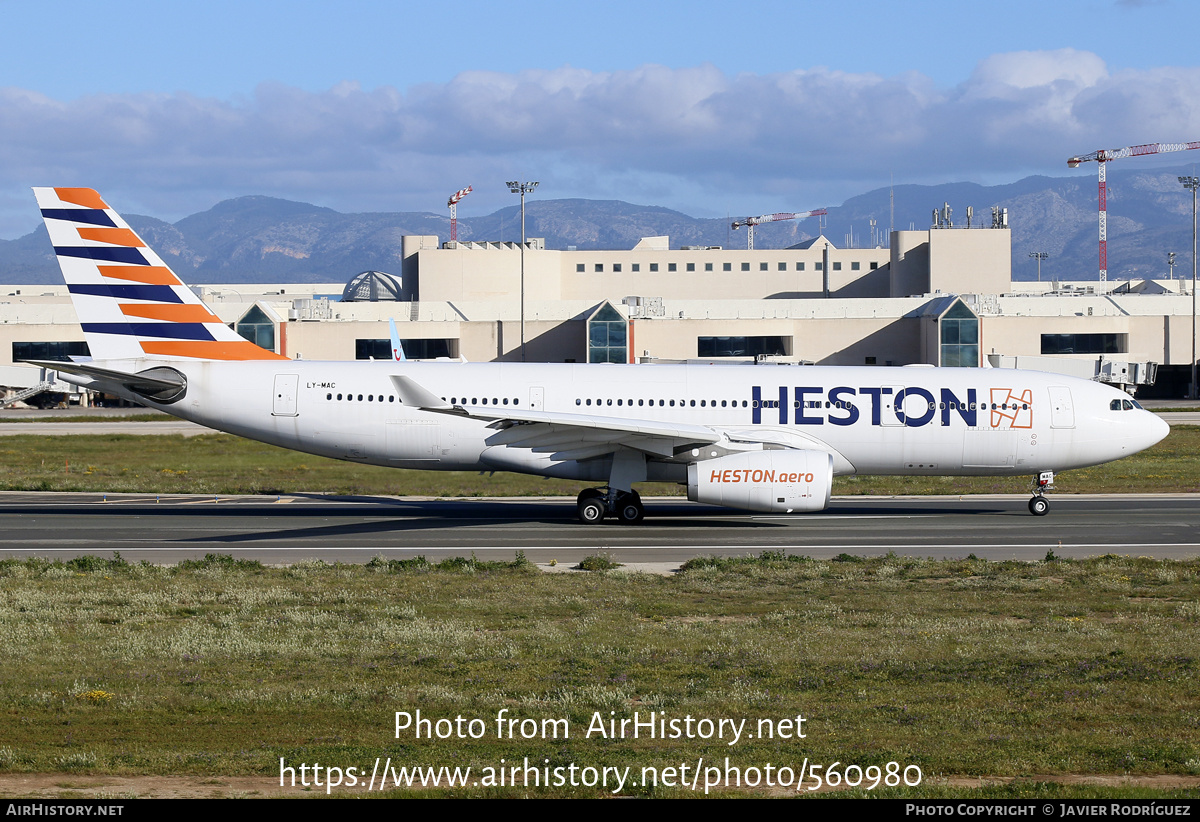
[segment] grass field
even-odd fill
[[[96,774],[279,775],[280,761],[369,769],[377,756],[404,766],[492,767],[529,759],[539,765],[640,769],[729,762],[739,768],[838,766],[921,768],[922,786],[876,789],[884,796],[1199,796],[1194,786],[1166,790],[1021,782],[974,792],[942,781],[967,776],[1061,777],[1171,775],[1193,786],[1200,771],[1200,563],[1119,557],[1035,563],[844,557],[828,562],[767,553],[739,560],[696,559],[672,577],[606,572],[546,575],[523,563],[374,561],[364,567],[310,563],[279,569],[217,557],[167,568],[97,559],[0,562],[0,622],[7,664],[0,668],[0,773],[58,772],[81,782]],[[595,719],[631,719],[633,715],[745,721],[754,733],[762,720],[805,739],[616,739],[584,734]],[[416,739],[410,730],[396,738],[395,713],[419,711],[424,718],[482,720],[482,738]],[[434,792],[457,795],[606,795],[604,788],[480,787]],[[497,739],[495,720],[501,713],[539,725],[533,739]],[[639,784],[621,790],[625,795],[694,795],[690,789]],[[567,720],[543,735],[543,720]]]
[[[369,770],[376,757],[391,757],[392,765],[491,768],[528,759],[551,766],[667,769],[724,761],[741,768],[790,767],[829,765],[886,775],[888,763],[921,768],[921,787],[878,787],[871,795],[1005,797],[1200,796],[1200,560],[1175,562],[1116,556],[1035,564],[898,557],[821,561],[769,553],[739,560],[697,559],[671,577],[620,573],[543,574],[525,563],[382,561],[360,566],[305,564],[279,569],[218,557],[167,568],[100,558],[0,562],[0,627],[6,664],[0,667],[0,793],[7,775],[58,773],[64,796],[98,774],[278,777],[280,760]],[[7,437],[0,440],[0,487],[17,490],[84,490],[239,494],[307,492],[449,496],[574,494],[581,485],[522,476],[396,471],[316,458],[224,435],[189,438],[148,436]],[[1200,491],[1200,429],[1180,427],[1154,449],[1115,464],[1059,475],[1058,491]],[[805,739],[610,739],[585,733],[594,718],[620,720],[649,714],[674,719],[746,720],[750,732],[804,715]],[[839,478],[836,494],[1021,492],[1024,479]],[[480,719],[487,730],[480,739],[395,737],[395,713],[419,710],[426,719]],[[536,789],[480,786],[420,790],[421,795],[609,795],[604,787]],[[567,721],[532,739],[496,739],[494,721],[501,711],[518,720]],[[621,789],[624,795],[691,796],[691,789],[639,783]],[[1123,777],[1170,776],[1171,788],[1125,787]],[[970,777],[1018,777],[1013,784],[963,788]],[[679,493],[665,484],[642,493]]]
[[[574,495],[591,483],[546,479],[508,473],[442,472],[388,469],[316,457],[223,434],[190,437],[109,435],[15,436],[0,438],[0,490],[90,491],[160,493],[247,494],[307,493],[405,495],[442,497]],[[1055,490],[1060,493],[1139,492],[1200,492],[1200,428],[1180,426],[1154,448],[1115,463],[1059,474]],[[836,477],[833,494],[931,494],[1022,493],[1028,488],[1028,478],[908,477],[862,477]],[[677,484],[649,483],[638,486],[644,496],[684,494]]]

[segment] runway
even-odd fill
[[[1200,556],[1200,495],[1053,495],[1050,515],[1042,518],[1028,514],[1025,495],[890,498],[838,497],[824,513],[792,516],[756,515],[666,498],[646,500],[647,520],[640,526],[584,526],[576,521],[573,499],[436,500],[387,498],[245,497],[118,495],[9,492],[0,494],[0,558],[37,556],[59,558],[119,551],[127,560],[172,563],[210,553],[232,554],[274,565],[311,559],[363,563],[375,556],[440,558],[474,554],[486,559],[510,559],[521,549],[531,561],[571,563],[602,550],[621,562],[673,566],[695,556],[756,554],[771,549],[828,559],[842,553],[865,556],[888,553],[937,558],[975,556],[996,560],[1042,560],[1048,552],[1078,558],[1110,553],[1181,559]]]

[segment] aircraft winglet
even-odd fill
[[[455,407],[440,397],[436,396],[413,380],[403,375],[392,375],[390,378],[394,385],[401,400],[406,405],[428,411],[455,412]]]

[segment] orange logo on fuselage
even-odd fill
[[[991,388],[991,417],[990,422],[992,428],[1025,429],[1032,428],[1032,389],[1026,389],[1019,394],[1014,393],[1012,389],[996,388]]]

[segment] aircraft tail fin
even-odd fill
[[[393,360],[402,362],[407,360],[395,323],[394,319],[390,318],[389,320],[392,354]]]
[[[223,323],[92,188],[34,188],[37,200],[92,357],[103,360],[148,358],[217,360],[287,359],[247,341]]]

